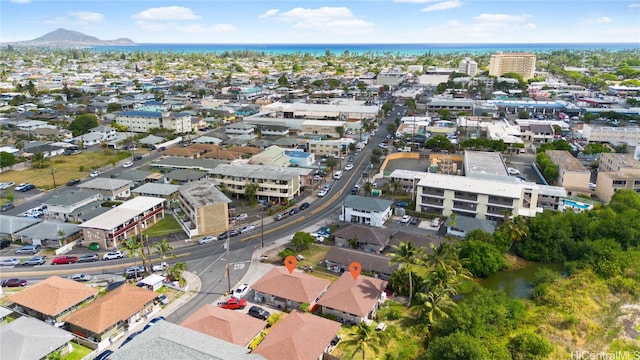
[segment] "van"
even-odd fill
[[[338,171],[334,173],[334,179],[337,180],[341,179],[341,178],[343,174],[343,172],[342,171]]]

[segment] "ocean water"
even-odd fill
[[[335,55],[341,55],[347,51],[352,54],[391,55],[399,55],[403,56],[445,53],[472,54],[492,53],[497,51],[514,52],[549,52],[566,49],[577,51],[586,50],[605,50],[612,51],[640,49],[640,43],[583,43],[573,44],[569,43],[537,44],[157,44],[153,44],[138,44],[127,46],[98,46],[93,48],[98,51],[143,52],[174,53],[219,53],[237,51],[253,51],[271,55],[286,54],[309,54],[315,56],[323,55],[328,51]]]

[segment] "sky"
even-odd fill
[[[30,40],[59,28],[78,31],[105,40],[127,37],[137,43],[282,44],[316,43],[320,44],[339,43],[462,43],[592,43],[631,42],[640,44],[640,0],[361,0],[292,0],[270,1],[220,0],[0,0],[0,42]]]

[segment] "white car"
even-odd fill
[[[322,190],[316,195],[319,197],[324,197],[328,192],[329,191],[322,189],[324,190]]]
[[[15,182],[3,182],[5,183],[0,183],[0,190],[4,190],[14,186],[15,184]]]
[[[377,146],[380,148],[384,148],[382,149],[388,148],[388,145],[385,143],[381,143]]]
[[[242,221],[247,219],[248,217],[249,216],[245,213],[244,213],[237,215],[235,218],[236,221]]]
[[[104,253],[103,260],[110,260],[119,259],[124,257],[124,253],[121,251],[116,250],[105,254]]]
[[[200,245],[210,243],[217,241],[217,237],[213,236],[206,236],[202,238],[197,242],[200,244]]]
[[[242,234],[250,232],[255,230],[257,228],[253,225],[247,225],[240,229],[240,233]]]
[[[125,162],[122,166],[124,168],[132,167],[134,165],[133,162],[129,161]]]
[[[348,171],[353,169],[354,165],[353,167],[353,164],[350,164],[350,163],[346,165],[344,169],[344,170]]]
[[[232,296],[236,298],[240,299],[247,295],[247,294],[249,290],[249,285],[245,283],[245,284],[240,285],[237,289],[235,289]]]
[[[510,167],[508,167],[507,170],[509,175],[515,176],[516,175],[520,175],[520,171],[518,169]]]
[[[6,259],[0,260],[0,266],[14,266],[20,264],[20,260],[17,258],[10,258]]]
[[[68,279],[81,282],[89,281],[91,280],[91,276],[86,274],[74,274],[70,276],[69,275]]]
[[[401,218],[400,222],[403,223],[409,223],[411,219],[411,216],[407,215],[405,215]]]
[[[596,188],[596,184],[594,183],[589,183],[588,185],[591,190],[595,190]]]
[[[98,177],[100,175],[100,171],[96,170],[95,170],[90,173],[90,177]]]

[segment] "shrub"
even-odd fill
[[[285,249],[281,251],[278,255],[284,260],[287,256],[295,256],[296,253],[295,253],[293,249],[289,248],[285,248]]]

